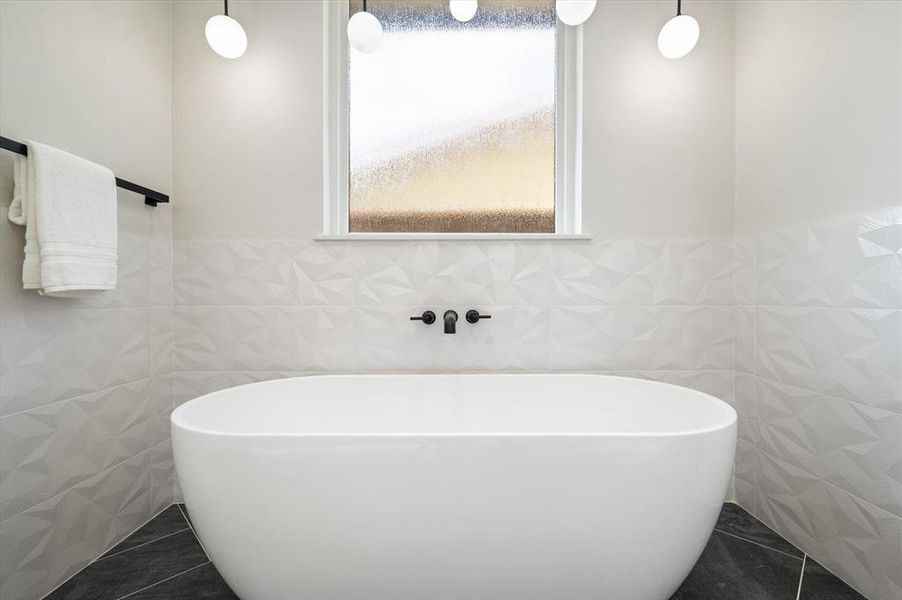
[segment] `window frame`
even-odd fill
[[[349,233],[349,141],[348,62],[349,45],[346,28],[349,17],[348,1],[323,0],[323,234],[316,239],[404,239],[495,238],[500,239],[523,238],[567,238],[582,237],[582,171],[583,26],[566,26],[558,20],[556,28],[557,62],[555,156],[555,233],[425,233],[421,232]]]

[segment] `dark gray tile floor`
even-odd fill
[[[865,600],[862,596],[737,505],[727,503],[724,507],[708,544],[693,570],[671,600]],[[195,536],[183,505],[174,505],[163,512],[49,595],[46,600],[238,600],[206,556]]]

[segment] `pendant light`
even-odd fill
[[[455,19],[460,22],[468,22],[474,17],[478,9],[478,0],[450,0],[449,5],[450,12]]]
[[[245,53],[247,46],[247,37],[242,25],[228,15],[228,0],[224,0],[224,14],[211,17],[207,22],[205,28],[205,36],[209,45],[216,53],[225,58],[232,59],[240,57]]]
[[[363,0],[363,10],[356,13],[350,18],[347,27],[347,32],[350,43],[355,49],[365,53],[372,53],[376,51],[382,42],[383,32],[382,25],[376,17],[367,11],[367,0]]]
[[[558,18],[566,25],[575,26],[580,25],[586,21],[592,14],[597,4],[597,0],[556,0],[555,6]]]
[[[700,30],[698,23],[692,16],[681,14],[681,0],[677,0],[677,15],[665,23],[660,32],[657,41],[659,50],[664,57],[671,59],[678,59],[692,51],[698,41]]]

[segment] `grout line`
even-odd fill
[[[788,544],[804,555],[806,554],[804,550],[776,530],[753,513],[749,511],[739,504],[737,503],[733,503],[740,508],[753,518],[757,523]],[[734,534],[737,538],[742,536]],[[746,540],[754,542],[753,540]]]
[[[96,557],[83,565],[76,571],[42,596],[40,597],[45,599],[66,583],[81,574],[86,569],[100,559],[102,555]],[[148,520],[137,527],[121,539],[119,543],[120,543],[135,533],[163,512],[169,508],[169,505],[156,513]]]
[[[118,598],[115,600],[121,600],[132,596],[162,583],[178,577],[211,563],[208,559],[207,561],[176,574],[136,590]]]
[[[67,402],[84,399],[89,396],[111,392],[123,387],[152,380],[157,376],[149,375],[148,376],[124,382],[95,390],[82,393],[72,396],[68,396],[49,403],[35,406],[6,414],[0,415],[0,419],[5,419],[9,417],[31,412],[50,407]]]
[[[826,571],[863,596],[865,596],[856,585],[852,585],[846,578],[839,575],[836,572],[821,565]],[[803,553],[803,562],[807,562],[807,556],[809,556],[806,550],[804,550],[795,544],[789,541],[779,533],[776,534],[795,547]],[[773,532],[777,532],[755,515],[751,514],[755,519]],[[826,485],[832,485],[838,489],[847,493],[851,493],[837,486],[828,481],[818,479]],[[858,498],[863,502],[868,503],[868,501]],[[885,510],[875,506],[874,508],[881,510]],[[761,451],[761,452],[770,456],[767,452]],[[776,458],[771,456],[775,460],[781,460]]]
[[[807,553],[803,557],[802,567],[800,575],[797,593],[796,600],[800,600],[801,597],[802,585],[804,577],[805,567],[807,560]]]
[[[803,559],[788,553],[770,547],[760,543],[742,537],[716,528],[713,530],[721,533],[742,541],[752,544],[771,551],[776,552],[795,559],[801,561]]]
[[[276,304],[265,303],[190,303],[173,305],[173,309],[243,308],[248,309],[260,309],[264,308],[279,309],[328,309],[333,308],[356,309],[380,309],[401,311],[439,303],[433,302],[402,304],[370,303],[319,303],[315,304],[297,303]],[[490,307],[556,308],[560,309],[579,308],[674,308],[696,309],[701,308],[733,308],[751,305],[737,305],[723,302],[705,303],[694,302],[680,303],[651,303],[647,302],[629,303],[609,303],[605,302],[587,303],[538,303],[484,302],[474,302],[472,303]],[[444,304],[459,305],[464,303],[444,300]],[[802,308],[818,308],[816,307],[798,307]],[[876,309],[880,310],[894,310],[892,309]],[[164,306],[156,308],[168,308]]]
[[[774,385],[795,388],[818,395],[827,399],[859,406],[866,409],[880,411],[895,415],[902,414],[902,410],[896,410],[870,404],[861,400],[842,397],[815,390],[810,386],[787,382],[776,378],[766,374],[760,374],[744,373],[747,375]]]
[[[175,503],[181,513],[193,535],[198,543],[201,547],[208,559],[208,561],[210,560],[209,555],[207,552],[193,527],[193,525],[188,516],[185,509],[183,509],[184,503]]]
[[[103,470],[93,474],[70,485],[66,488],[56,493],[52,496],[20,510],[13,514],[3,518],[0,523],[4,523],[27,512],[48,501],[67,493],[91,480],[110,473],[111,471],[136,458],[146,453],[151,455],[151,465],[153,462],[152,455],[153,449],[169,440],[171,444],[171,437],[166,440],[143,450],[133,455],[127,457]],[[142,526],[151,520],[153,516],[140,525]],[[129,535],[137,531],[136,527]]]
[[[787,459],[778,457],[763,448],[757,448],[757,451],[773,460],[786,464],[805,473],[810,477],[822,483],[851,496],[860,502],[866,504],[871,508],[896,518],[900,518],[900,515],[876,504],[874,502],[863,497],[856,492],[851,491],[829,479],[825,479],[813,473],[806,468],[798,466],[788,461]]]
[[[190,528],[186,526],[185,528],[179,530],[162,536],[115,553],[107,555],[103,555],[97,559],[97,562],[129,552],[132,550],[143,547],[147,545],[189,530]]]
[[[555,374],[568,375],[618,375],[626,373],[628,377],[635,378],[628,374],[711,374],[732,374],[734,370],[725,368],[717,369],[617,369],[613,370],[591,369],[563,369],[551,368],[529,369],[514,369],[467,371],[449,368],[445,370],[431,369],[414,371],[397,369],[359,370],[337,370],[321,369],[299,370],[290,368],[286,369],[245,370],[177,369],[172,372],[172,375],[199,374],[296,374],[304,376],[317,375],[331,375],[335,376],[356,375],[500,375],[516,374],[545,373],[552,370]]]
[[[695,301],[682,303],[667,302],[663,303],[645,302],[632,303],[622,302],[591,302],[556,302],[533,304],[494,301],[485,304],[494,307],[502,306],[519,307],[534,306],[563,309],[574,308],[628,308],[632,307],[649,308],[705,308],[709,307],[762,309],[786,309],[844,311],[881,311],[888,312],[899,311],[898,307],[876,306],[852,306],[789,304],[756,304],[746,303],[700,302]],[[300,301],[291,303],[278,304],[268,303],[221,303],[199,302],[180,302],[172,305],[172,309],[235,308],[311,309],[315,308],[382,309],[401,309],[422,306],[429,303],[391,304],[374,302],[366,303],[307,303]],[[169,308],[169,305],[149,305],[141,308]],[[10,311],[4,312],[36,312],[34,311]]]
[[[193,528],[190,520],[187,515],[186,511],[183,507],[184,502],[176,502],[175,505],[178,509],[183,518],[187,524],[189,528],[191,528],[193,533]]]

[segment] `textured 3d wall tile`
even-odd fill
[[[188,242],[176,243],[174,261],[176,370],[261,371],[501,370],[546,369],[732,370],[732,242],[723,240],[651,240],[604,242],[403,242],[365,243],[253,241]],[[493,319],[474,326],[460,322],[456,336],[443,336],[438,325],[428,328],[407,319],[429,308],[439,312],[452,307],[461,315],[471,307],[493,315]],[[327,303],[328,309],[304,308]]]
[[[735,323],[736,393],[755,399],[754,438],[740,435],[737,451],[736,491],[739,502],[869,597],[885,600],[898,598],[902,589],[902,332],[902,206],[764,233],[737,241],[735,280],[737,310]]]
[[[150,518],[156,510],[173,499],[173,479],[168,417],[172,407],[172,266],[169,218],[161,212],[138,207],[120,220],[118,285],[114,291],[90,298],[48,298],[21,289],[22,241],[16,232],[4,229],[0,280],[0,535],[3,539],[0,560],[0,596],[13,599],[39,598]]]

